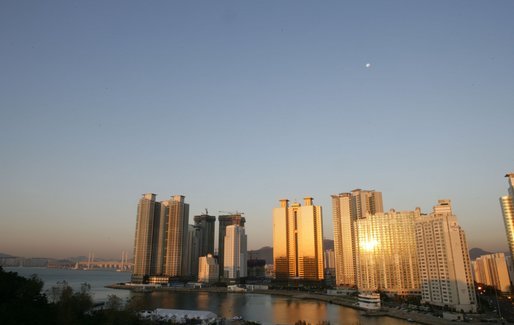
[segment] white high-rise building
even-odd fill
[[[514,173],[511,173],[504,176],[508,178],[509,186],[508,191],[508,195],[500,197],[500,203],[502,210],[506,232],[508,242],[511,256],[514,256]]]
[[[230,225],[225,228],[224,253],[224,279],[238,279],[247,276],[247,238],[244,227],[236,225]]]
[[[464,232],[459,225],[456,218],[453,214],[450,200],[439,200],[432,213],[428,216],[419,218],[416,224],[416,237],[422,296],[421,302],[443,307],[447,306],[457,311],[476,312],[476,299],[467,244]]]
[[[475,282],[495,287],[497,289],[503,292],[510,292],[510,279],[507,265],[504,253],[495,253],[493,254],[483,255],[477,258],[473,263]]]
[[[226,227],[230,225],[237,225],[241,227],[244,227],[246,221],[241,212],[236,212],[231,214],[225,215],[219,215],[218,218],[219,223],[218,234],[218,260],[220,277],[223,278],[224,276],[224,254],[225,250],[224,247],[226,231]]]
[[[355,237],[354,221],[362,219],[374,214],[383,212],[382,192],[357,189],[347,193],[332,195],[332,211],[334,230],[334,245],[336,268],[336,285],[343,286],[353,287],[357,285],[357,274],[356,270],[357,246],[358,241]]]
[[[207,256],[203,256],[199,257],[198,280],[200,282],[209,283],[213,283],[218,281],[219,275],[219,267],[216,258],[214,258],[212,254],[208,254]]]

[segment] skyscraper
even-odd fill
[[[347,193],[343,193],[336,195],[332,195],[332,210],[334,230],[334,246],[336,266],[336,284],[340,286],[347,286],[352,287],[357,285],[356,261],[357,245],[356,233],[354,227],[354,222],[358,219],[366,218],[368,216],[383,212],[382,193],[371,190],[365,190],[357,189]]]
[[[419,218],[416,224],[416,238],[422,296],[421,302],[443,307],[446,306],[457,311],[476,312],[476,300],[467,243],[464,232],[458,224],[456,218],[453,214],[450,200],[439,200],[432,213],[428,216]]]
[[[216,217],[208,215],[206,210],[205,214],[194,216],[194,220],[195,226],[200,230],[198,235],[199,239],[199,256],[206,256],[209,254],[214,254],[215,230],[215,225]]]
[[[139,201],[137,214],[134,247],[134,270],[132,276],[132,281],[140,283],[146,281],[151,276],[161,276],[160,279],[168,277],[189,275],[188,266],[183,259],[187,252],[188,216],[189,205],[184,203],[184,196],[177,195],[166,201],[160,202],[156,202],[156,194],[150,193],[146,193]]]
[[[514,173],[511,173],[504,176],[508,178],[509,186],[508,191],[508,195],[500,197],[500,202],[502,210],[507,238],[511,255],[514,256]]]
[[[189,205],[184,202],[184,196],[176,195],[167,200],[162,202],[162,206],[167,212],[166,224],[165,229],[167,230],[165,238],[165,246],[164,274],[171,277],[182,276],[189,276],[188,272],[189,268],[184,259],[187,253],[188,222],[189,216]]]
[[[238,279],[247,276],[247,238],[244,227],[236,225],[230,225],[226,227],[226,234],[224,240],[224,279]]]
[[[146,193],[139,201],[137,212],[135,237],[134,246],[134,267],[132,277],[132,282],[142,282],[145,276],[151,274],[152,265],[154,269],[156,262],[152,257],[154,249],[153,248],[156,244],[156,237],[154,234],[154,225],[156,220],[160,214],[160,203],[155,201],[156,195],[152,193]]]
[[[298,203],[294,203],[289,207],[287,199],[280,200],[281,206],[273,209],[273,254],[274,259],[275,275],[277,279],[298,278],[309,280],[322,280],[324,277],[322,219],[322,213],[321,206],[316,206],[312,205],[312,197],[305,197],[303,207]]]
[[[357,241],[357,256],[356,260],[357,280],[359,291],[378,291],[403,295],[420,294],[419,276],[416,246],[415,223],[421,213],[419,208],[414,211],[400,211],[391,210],[387,213],[377,213],[355,221],[355,228]]]
[[[229,215],[219,215],[218,219],[219,223],[218,246],[218,252],[219,274],[222,278],[224,274],[224,241],[226,233],[226,227],[230,225],[236,225],[244,227],[245,223],[245,219],[241,213],[234,213]]]

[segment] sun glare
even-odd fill
[[[362,241],[361,243],[361,247],[366,251],[373,251],[378,245],[378,241],[374,239],[367,241]]]

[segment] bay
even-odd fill
[[[299,320],[303,320],[314,325],[328,320],[332,325],[337,324],[402,325],[410,324],[406,321],[388,317],[367,317],[362,315],[360,311],[351,308],[313,300],[296,299],[289,297],[247,293],[181,292],[158,291],[142,293],[134,293],[127,290],[120,290],[105,288],[108,284],[129,282],[130,278],[130,273],[107,270],[77,270],[40,268],[8,267],[4,270],[16,272],[22,276],[28,277],[35,273],[45,282],[44,290],[48,290],[60,281],[65,281],[75,290],[79,290],[82,283],[88,283],[91,287],[91,291],[93,298],[96,302],[105,301],[109,295],[113,294],[125,300],[135,298],[141,300],[141,306],[146,309],[163,308],[201,310],[209,310],[222,317],[229,318],[240,316],[248,320],[258,321],[262,324],[293,324]]]
[[[78,291],[83,283],[88,283],[91,287],[91,293],[92,297],[95,302],[105,302],[109,295],[113,294],[125,300],[130,298],[130,292],[125,290],[118,290],[107,288],[104,286],[115,283],[124,283],[130,281],[130,272],[117,272],[113,270],[96,269],[90,270],[57,269],[53,268],[23,267],[5,267],[4,270],[10,272],[17,272],[20,276],[29,277],[35,274],[44,281],[43,291],[49,290],[54,286],[58,285],[58,282],[66,281],[69,286]]]

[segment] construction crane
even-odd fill
[[[240,212],[236,210],[237,211],[219,211],[217,212],[221,215],[242,215],[245,213],[241,212]]]

